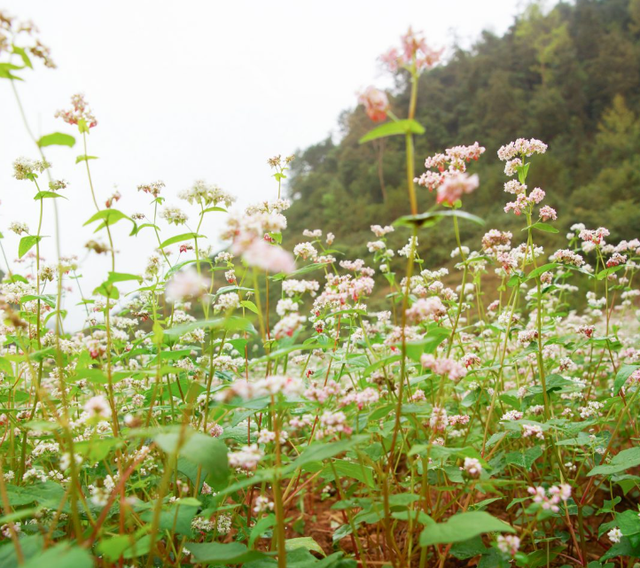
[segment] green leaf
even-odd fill
[[[32,517],[39,512],[39,508],[28,508],[26,509],[18,510],[6,515],[0,516],[0,524],[4,524],[10,522],[14,522],[19,521],[25,518]]]
[[[180,234],[170,238],[162,242],[159,246],[159,248],[165,248],[170,245],[184,241],[189,240],[196,238],[206,238],[206,236],[191,232],[191,233]]]
[[[434,353],[437,348],[445,339],[449,337],[451,330],[443,327],[434,327],[430,329],[422,340],[415,342],[406,342],[406,353],[408,357],[414,361],[419,362],[423,353]],[[401,347],[401,343],[395,345]]]
[[[120,296],[118,288],[109,281],[105,281],[93,291],[93,294],[98,294],[110,299],[119,299]]]
[[[405,119],[392,122],[389,122],[375,128],[360,138],[359,143],[362,144],[377,139],[395,135],[416,134],[420,135],[425,133],[425,128],[416,121],[411,119]]]
[[[356,462],[352,462],[345,460],[336,460],[333,465],[340,478],[348,478],[355,479],[373,488],[375,487],[373,472],[373,470],[370,466],[366,466]],[[329,466],[326,470],[332,479],[333,477],[333,468]]]
[[[277,521],[274,514],[270,514],[257,521],[251,531],[248,543],[249,547],[253,547],[254,542],[259,538],[269,529],[275,525]]]
[[[559,263],[549,263],[532,270],[527,276],[524,281],[527,281],[536,278],[542,274],[551,270],[557,267]]]
[[[74,447],[76,452],[87,459],[93,464],[101,461],[106,458],[113,449],[121,447],[124,445],[124,441],[117,438],[105,438],[78,442]]]
[[[515,533],[516,531],[511,526],[487,513],[482,511],[475,511],[457,514],[451,517],[445,523],[434,523],[427,526],[422,532],[420,536],[420,546],[428,546],[436,544],[446,544],[466,541],[479,535],[492,532],[502,532]]]
[[[94,383],[100,385],[105,385],[109,383],[109,380],[105,374],[99,369],[80,369],[73,375],[66,380],[76,383],[76,382],[82,379],[87,379],[90,383]]]
[[[288,551],[294,550],[299,548],[303,548],[307,550],[316,552],[322,555],[322,556],[326,556],[325,552],[319,544],[311,537],[302,537],[298,538],[293,538],[285,540],[285,549]]]
[[[40,148],[54,145],[63,146],[73,147],[76,141],[74,137],[70,135],[58,132],[56,132],[51,134],[43,136],[39,139],[37,143]]]
[[[536,460],[543,455],[543,449],[539,446],[535,446],[522,452],[518,451],[506,453],[505,460],[507,465],[516,465],[525,469],[528,471]]]
[[[22,565],[22,568],[42,568],[45,566],[48,568],[93,568],[93,563],[92,556],[88,550],[77,546],[71,546],[71,544],[66,542],[62,542],[43,552]]]
[[[640,534],[640,519],[637,511],[627,510],[619,514],[616,514],[616,519],[617,525],[625,536],[630,536]]]
[[[633,546],[630,539],[625,537],[619,542],[610,547],[600,559],[601,562],[618,557],[623,557],[640,558],[640,546]]]
[[[640,465],[640,447],[634,447],[622,451],[614,456],[609,464],[596,466],[587,474],[588,476],[603,475],[610,475],[621,472],[636,466]]]
[[[22,67],[18,66],[8,63],[0,63],[0,78],[3,78],[13,80],[18,80],[23,81],[20,77],[11,73],[11,71],[18,70],[22,69]]]
[[[24,49],[18,46],[14,45],[12,45],[13,53],[19,55],[23,61],[24,65],[29,68],[33,70],[33,66],[27,53]]]
[[[66,197],[58,193],[50,191],[40,191],[34,196],[34,200],[39,200],[47,198],[62,198],[67,199]]]
[[[145,223],[143,224],[138,226],[134,228],[130,236],[133,236],[139,234],[142,229],[147,228],[152,228],[159,231],[159,227],[157,225],[150,223]]]
[[[103,221],[104,225],[113,225],[122,219],[126,219],[130,221],[135,224],[132,219],[120,211],[116,209],[105,209],[100,211],[95,214],[87,221],[82,225],[85,226],[97,221]]]
[[[192,554],[196,563],[203,564],[209,564],[213,563],[220,564],[236,564],[245,563],[257,559],[264,558],[265,554],[255,551],[250,551],[243,543],[235,542],[224,544],[215,542],[209,543],[191,543],[187,542],[184,547]]]
[[[294,470],[308,463],[317,462],[321,462],[335,456],[352,448],[358,443],[362,441],[362,437],[355,436],[350,439],[345,439],[334,442],[329,442],[315,443],[307,447],[287,469]]]
[[[279,273],[272,276],[271,279],[275,281],[283,280],[286,278],[294,278],[301,275],[306,274],[319,269],[324,268],[326,269],[329,265],[325,263],[313,263],[308,265],[294,271],[290,273]]]
[[[7,491],[10,502],[14,507],[27,504],[36,503],[42,507],[57,509],[64,498],[65,492],[59,484],[51,481],[46,482],[25,487],[19,487],[7,485]]]
[[[596,278],[600,281],[606,278],[610,275],[624,268],[624,265],[620,265],[616,266],[613,266],[602,270],[597,274]]]
[[[257,307],[253,302],[248,300],[240,301],[240,305],[248,309],[252,312],[259,315],[259,311]]]
[[[121,555],[126,558],[132,558],[148,552],[150,548],[148,537],[144,534],[150,530],[150,525],[145,525],[134,534],[119,535],[111,538],[102,538],[97,546],[97,551],[105,556],[114,563]]]
[[[519,182],[522,184],[525,184],[528,173],[530,162],[529,163],[525,163],[525,164],[516,168],[518,175]]]
[[[529,226],[524,228],[523,231],[529,229],[534,229],[538,230],[542,232],[552,233],[554,234],[559,233],[558,229],[550,225],[546,224],[542,222],[536,222]]]
[[[176,340],[183,335],[199,328],[213,330],[240,331],[245,331],[251,333],[255,333],[256,331],[253,325],[248,319],[237,316],[230,316],[225,318],[220,318],[209,320],[202,320],[179,325],[169,329],[165,330],[164,335],[166,340]]]
[[[614,383],[613,390],[613,394],[617,395],[628,379],[637,369],[640,369],[640,365],[623,365],[618,371]]]
[[[477,566],[477,568],[511,568],[511,563],[510,559],[506,559],[503,553],[502,553],[496,548],[491,548],[481,557],[480,561]]]
[[[82,133],[89,133],[90,129],[85,119],[81,118],[82,119],[79,119],[77,124],[79,132]]]
[[[201,467],[210,477],[212,482],[218,486],[228,479],[229,469],[226,445],[221,441],[201,433],[192,431],[186,433],[186,441],[179,448],[180,432],[171,432],[158,434],[154,439],[162,450],[170,454],[175,454],[177,450],[179,456]]]
[[[33,301],[34,300],[39,300],[47,304],[49,307],[54,308],[56,307],[56,296],[52,294],[50,295],[26,295],[21,297],[21,302]]]
[[[392,225],[401,226],[407,226],[412,227],[416,225],[419,227],[426,226],[430,226],[440,221],[446,217],[456,217],[468,220],[481,225],[485,225],[485,221],[479,217],[461,210],[455,209],[449,210],[442,210],[426,212],[418,215],[403,216],[396,220]]]
[[[112,283],[127,281],[137,281],[140,283],[143,281],[142,277],[138,275],[126,273],[110,272],[108,277],[107,282]]]
[[[450,551],[451,555],[460,560],[468,559],[485,553],[489,550],[484,544],[481,537],[478,536],[470,540],[455,544]]]
[[[76,157],[76,164],[80,163],[80,162],[97,159],[99,158],[96,156],[82,155],[80,155]]]
[[[29,235],[21,238],[19,245],[19,258],[21,258],[37,243],[41,241],[43,237],[33,236]]]

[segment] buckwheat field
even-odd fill
[[[411,28],[378,60],[387,78],[395,78],[397,90],[362,89],[339,143],[269,158],[260,201],[246,208],[234,202],[242,186],[223,188],[188,171],[179,189],[152,178],[114,191],[94,183],[91,171],[109,157],[92,155],[92,142],[101,136],[102,115],[86,95],[69,93],[68,104],[56,112],[58,131],[34,136],[32,113],[21,98],[33,76],[56,66],[34,25],[0,10],[0,88],[12,95],[14,107],[0,109],[24,119],[24,130],[0,134],[33,140],[28,156],[2,156],[21,192],[30,196],[38,223],[27,223],[2,192],[0,322],[0,567],[37,568],[244,566],[254,568],[634,567],[640,560],[640,455],[638,423],[640,376],[640,244],[637,91],[584,89],[585,97],[606,97],[579,116],[593,121],[592,130],[578,131],[575,117],[549,139],[537,139],[555,102],[538,112],[522,86],[519,110],[495,99],[503,87],[487,88],[481,112],[464,100],[494,42],[517,41],[512,64],[531,58],[521,72],[545,92],[614,71],[614,62],[573,75],[562,65],[587,66],[567,45],[579,46],[576,18],[585,10],[617,10],[619,21],[597,36],[618,59],[626,53],[639,68],[640,2],[583,0],[542,13],[531,8],[504,38],[485,39],[474,51],[446,55]],[[69,172],[82,172],[81,190],[92,199],[77,219],[59,218],[57,204],[69,198]],[[43,220],[96,230],[76,251],[64,251],[57,234],[43,232]],[[99,259],[99,286],[84,284],[86,256]],[[118,253],[139,248],[138,271],[122,271]],[[144,196],[147,207],[139,212],[128,204],[132,194]],[[81,326],[67,320],[71,308],[82,311]],[[154,240],[150,251],[138,246],[142,234]],[[42,247],[53,242],[55,253],[43,258]],[[62,159],[48,161],[54,146]]]

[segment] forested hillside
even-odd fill
[[[545,188],[549,203],[557,209],[565,228],[579,220],[588,225],[609,227],[613,240],[635,237],[640,224],[640,70],[640,0],[579,0],[574,3],[561,3],[545,13],[537,4],[527,8],[502,38],[485,31],[471,50],[456,48],[447,62],[421,76],[416,119],[427,128],[424,135],[416,137],[416,173],[422,173],[424,158],[454,145],[480,143],[488,150],[472,170],[480,175],[481,188],[465,200],[465,209],[486,219],[487,227],[514,228],[519,220],[502,212],[505,201],[503,166],[495,154],[499,147],[518,137],[535,137],[549,144],[549,152],[538,158],[531,184]],[[357,140],[373,126],[361,107],[343,113],[340,119],[341,140],[335,144],[330,138],[299,152],[293,166],[289,189],[295,203],[289,213],[289,239],[297,239],[304,228],[332,231],[351,247],[348,254],[363,254],[371,225],[390,222],[409,211],[406,195],[403,137],[396,137],[361,145]],[[419,247],[429,263],[446,258],[454,241],[451,230],[440,232],[424,232]],[[390,93],[393,110],[401,119],[406,115],[409,93],[407,77],[399,73],[395,92]],[[420,211],[434,205],[434,195],[418,187]],[[483,229],[465,224],[463,238],[476,237]],[[405,242],[408,235],[395,233],[395,243]],[[563,239],[562,233],[548,236],[546,241]]]

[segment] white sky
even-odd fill
[[[86,258],[84,243],[92,237],[92,229],[81,226],[94,212],[83,164],[75,166],[75,157],[82,153],[78,132],[52,115],[58,109],[68,107],[70,94],[84,92],[100,123],[89,136],[89,154],[101,158],[90,163],[100,205],[117,187],[123,196],[117,207],[126,213],[149,212],[148,196],[137,192],[137,184],[163,179],[169,204],[179,204],[175,194],[198,178],[217,184],[238,197],[241,204],[274,197],[274,184],[266,159],[277,154],[286,155],[319,141],[335,130],[340,111],[356,106],[356,92],[372,83],[383,87],[392,85],[377,65],[377,56],[395,44],[409,26],[424,31],[431,46],[450,46],[455,36],[467,46],[485,28],[501,35],[523,6],[519,0],[394,0],[253,1],[183,0],[113,0],[102,2],[79,0],[0,0],[0,7],[20,19],[32,19],[40,29],[42,42],[51,47],[58,70],[47,70],[38,64],[17,87],[36,136],[58,131],[76,135],[78,142],[73,149],[53,147],[45,149],[55,178],[72,182],[64,193],[70,201],[59,199],[63,253]],[[0,80],[0,229],[5,237],[3,244],[11,263],[17,256],[18,237],[6,229],[11,221],[27,222],[34,233],[37,223],[37,208],[31,183],[12,179],[12,161],[19,156],[38,157],[24,129],[8,80]],[[151,233],[130,239],[124,223],[113,231],[119,255],[117,271],[141,273],[154,244]],[[82,265],[84,294],[104,280],[110,265],[105,257],[90,256]],[[73,306],[80,297],[75,293],[67,298],[68,328],[82,325],[84,309]],[[53,235],[52,203],[49,199],[42,234]],[[43,254],[49,263],[55,260],[53,237],[42,241]],[[213,214],[204,232],[214,237],[218,232]],[[165,238],[185,231],[172,227],[162,232]]]

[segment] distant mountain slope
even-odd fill
[[[424,157],[454,145],[480,142],[488,151],[471,170],[480,174],[481,188],[464,201],[465,209],[486,219],[489,227],[523,226],[501,211],[505,202],[503,165],[496,157],[497,148],[518,137],[536,137],[549,144],[549,153],[536,159],[532,184],[543,188],[566,226],[579,221],[589,226],[608,226],[614,239],[636,237],[640,231],[640,40],[640,0],[579,0],[573,4],[561,3],[546,14],[535,4],[520,16],[502,38],[485,31],[472,50],[457,49],[448,63],[422,75],[416,118],[426,127],[426,135],[416,137],[416,173],[422,173]],[[340,117],[343,138],[337,145],[327,140],[297,153],[289,188],[295,202],[289,212],[288,240],[298,239],[305,228],[333,231],[351,255],[364,254],[370,224],[387,223],[409,212],[404,181],[404,146],[401,137],[387,138],[384,147],[373,144],[358,145],[358,139],[373,126],[361,107]],[[421,239],[421,248],[429,261],[437,262],[448,256],[454,239],[451,231],[432,232]],[[401,118],[405,115],[409,97],[404,76],[400,76],[391,106]],[[419,187],[421,210],[434,204],[434,195]],[[465,238],[478,235],[483,229],[465,226]],[[560,240],[561,235],[547,237],[547,242]],[[403,232],[398,242],[408,237]]]

